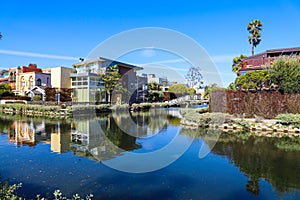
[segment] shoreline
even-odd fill
[[[247,131],[253,133],[257,136],[276,137],[300,137],[300,128],[298,128],[292,125],[287,126],[280,124],[281,120],[260,120],[258,123],[256,118],[233,118],[231,123],[211,124],[207,125],[184,119],[181,120],[181,125],[187,128],[196,129],[201,128],[212,129],[216,129],[220,130],[224,132],[236,132]]]

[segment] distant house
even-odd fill
[[[242,67],[239,72],[239,75],[243,75],[248,72],[265,69],[271,67],[272,63],[277,59],[280,57],[286,57],[290,58],[299,57],[300,55],[300,47],[297,47],[293,48],[288,48],[276,49],[268,50],[262,53],[251,56],[246,58],[241,61],[241,65]]]
[[[71,81],[70,74],[71,74],[75,71],[73,70],[75,69],[71,68],[60,66],[61,67],[56,67],[44,69],[43,70],[44,73],[50,73],[51,75],[51,82],[52,88],[56,88],[59,90],[63,88],[71,88]]]
[[[36,64],[29,64],[29,66],[21,66],[14,68],[9,68],[8,73],[9,78],[8,79],[8,83],[11,87],[13,92],[20,95],[25,95],[25,92],[36,86],[42,86],[51,87],[51,74],[47,73],[43,73],[42,69],[38,68]]]
[[[27,96],[32,98],[32,97],[36,96],[40,96],[41,98],[41,100],[45,101],[46,99],[45,86],[35,86],[33,87],[28,89],[25,93],[26,96],[27,94]]]
[[[160,85],[166,86],[167,84],[168,86],[168,81],[166,77],[158,77],[154,74],[147,74],[148,82],[148,84],[152,82],[154,82]]]
[[[1,71],[0,72],[0,84],[7,84],[9,79],[8,72],[8,70],[3,70]]]
[[[100,57],[100,58],[95,59],[77,63],[73,65],[77,72],[70,75],[71,79],[71,86],[73,89],[73,100],[80,102],[102,102],[106,101],[105,83],[101,80],[100,75],[105,73],[106,69],[110,66],[118,65],[118,70],[122,77],[122,84],[128,91],[131,95],[136,89],[137,80],[136,71],[143,69],[143,68],[128,64],[117,61],[115,61],[105,58]]]

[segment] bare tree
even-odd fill
[[[192,88],[194,88],[196,86],[198,88],[202,88],[203,86],[203,78],[201,73],[199,72],[201,71],[199,67],[191,67],[188,72],[186,76],[185,77],[188,82],[188,86]]]

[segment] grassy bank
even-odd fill
[[[236,118],[232,115],[221,113],[202,113],[194,109],[191,109],[182,111],[183,118],[181,121],[182,125],[193,128],[209,128],[220,129],[224,131],[241,131],[252,132],[259,136],[278,137],[288,136],[295,137],[300,137],[300,114],[281,114],[277,116],[272,120],[259,119],[251,118]]]
[[[36,104],[20,104],[16,103],[6,104],[0,104],[0,112],[4,113],[25,115],[28,116],[35,116],[58,117],[64,116],[68,117],[72,117],[72,115],[85,115],[93,113],[110,113],[114,111],[119,112],[127,111],[138,112],[146,112],[153,108],[153,109],[157,108],[180,107],[185,107],[193,105],[197,105],[197,102],[177,104],[174,104],[166,102],[159,103],[148,103],[132,104],[131,106],[127,104],[117,105],[104,104],[96,105],[83,104],[67,105],[63,104],[59,105],[50,105],[44,104],[46,105]]]

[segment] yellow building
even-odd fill
[[[53,88],[59,88],[57,89],[66,88],[71,88],[71,81],[70,74],[73,73],[73,69],[71,68],[64,67],[60,66],[62,67],[57,67],[53,68],[43,69],[43,72],[51,73],[51,84]]]

